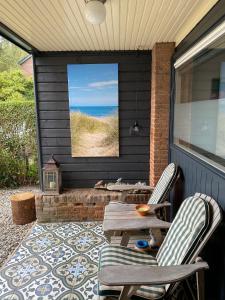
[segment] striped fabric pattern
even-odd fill
[[[142,253],[133,249],[128,248],[120,246],[114,246],[110,245],[106,246],[101,250],[100,263],[99,267],[100,269],[107,266],[124,265],[140,265],[157,266],[158,264],[155,258],[148,254]],[[165,286],[141,286],[141,288],[137,290],[135,294],[136,298],[134,299],[158,299],[162,297],[165,293]],[[100,284],[99,285],[99,295],[105,296],[109,296],[118,295],[121,291],[122,287],[114,286],[116,287],[110,287]]]
[[[155,188],[154,189],[148,202],[148,204],[157,204],[163,201],[165,197],[170,190],[170,189],[175,181],[177,174],[177,169],[175,164],[174,163],[170,163],[165,169],[162,174]]]
[[[207,202],[199,197],[192,196],[184,200],[159,250],[156,257],[159,266],[179,265],[186,262],[187,263],[188,258],[194,247],[200,242],[203,235],[208,227],[209,223],[209,206]]]

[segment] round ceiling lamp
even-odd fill
[[[86,19],[92,24],[94,25],[98,25],[105,21],[106,15],[106,9],[104,5],[104,2],[105,4],[106,0],[86,0],[85,15]]]

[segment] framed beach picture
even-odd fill
[[[68,79],[69,101],[72,157],[119,157],[119,125],[118,102],[118,64],[68,64]]]

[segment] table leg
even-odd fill
[[[108,242],[111,243],[111,239],[113,235],[114,231],[105,231],[104,234]]]
[[[130,236],[128,232],[127,233],[126,231],[122,233],[122,236],[120,245],[123,246],[127,246],[129,241]]]

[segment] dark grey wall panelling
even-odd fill
[[[41,151],[42,162],[45,163],[49,158],[51,154],[54,154],[56,159],[60,162],[63,173],[63,183],[64,187],[86,187],[93,186],[97,181],[101,179],[109,181],[122,177],[125,181],[136,182],[137,180],[148,181],[149,175],[149,126],[150,120],[151,55],[151,51],[142,51],[138,53],[134,52],[70,53],[41,53],[35,58],[37,85],[37,96],[38,100],[40,129]],[[75,63],[119,63],[119,95],[120,137],[120,158],[107,157],[103,158],[71,158],[71,151],[68,93],[67,76],[67,64]],[[129,128],[134,122],[136,118],[143,128],[141,136],[137,137],[133,137],[129,136]],[[138,94],[137,112],[136,110],[136,87]]]
[[[183,184],[182,199],[183,199],[198,192],[212,196],[220,205],[224,213],[225,209],[225,174],[218,171],[209,165],[183,150],[174,145],[170,149],[171,160],[181,167],[184,181]],[[225,225],[224,221],[209,241],[202,254],[203,258],[207,261],[210,267],[209,271],[206,272],[206,299],[211,300],[225,300],[225,284],[224,280],[225,276],[225,262],[224,264],[225,256]],[[175,197],[174,202],[180,202],[183,200]]]
[[[225,173],[219,170],[195,156],[173,144],[173,123],[174,101],[174,82],[175,78],[173,69],[172,73],[173,77],[172,83],[171,108],[170,145],[170,160],[175,162],[182,168],[182,178],[183,182],[178,187],[178,193],[175,189],[175,194],[171,195],[173,206],[177,208],[185,197],[192,195],[197,192],[204,193],[213,197],[220,205],[224,215],[225,209]],[[201,254],[208,263],[210,268],[206,273],[206,300],[225,300],[225,237],[225,223],[224,220],[208,243],[203,253]],[[211,30],[221,22],[225,20],[225,0],[220,0],[177,47],[174,59],[175,60],[197,42]]]

